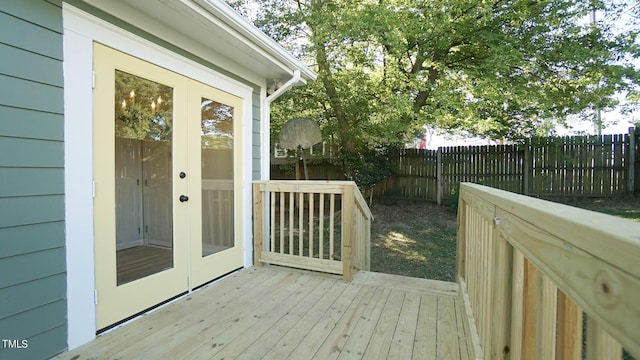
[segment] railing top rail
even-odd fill
[[[473,196],[479,196],[482,201],[491,203],[509,213],[514,214],[526,221],[530,222],[540,229],[564,240],[567,244],[580,249],[597,257],[631,274],[636,277],[640,278],[640,224],[623,218],[573,207],[509,192],[471,183],[462,183],[462,188]],[[501,220],[509,220],[504,215]]]
[[[367,203],[359,189],[354,182],[354,195],[356,204],[361,210],[364,214],[367,219],[372,220],[373,220],[373,216]]]
[[[306,180],[256,180],[253,184],[258,184],[261,191],[271,191],[294,192],[307,192],[331,194],[340,194],[344,193],[344,188],[347,186],[355,186],[354,181],[322,181],[314,180],[310,181]]]
[[[640,223],[605,214],[589,211],[474,184],[462,183],[460,198],[494,224],[497,230],[512,246],[520,251],[541,271],[554,281],[556,285],[588,314],[633,353],[640,353],[640,337],[637,332],[637,325],[640,321],[640,268]]]
[[[256,180],[252,183],[258,184],[261,191],[299,192],[312,193],[339,194],[343,194],[345,187],[350,186],[354,188],[354,197],[357,205],[368,219],[373,219],[373,216],[363,196],[357,186],[355,182],[351,181],[308,180]]]

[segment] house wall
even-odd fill
[[[196,79],[245,98],[242,136],[243,208],[245,212],[243,226],[245,251],[244,264],[249,267],[252,263],[251,226],[251,208],[252,202],[250,180],[260,177],[260,137],[255,135],[260,133],[261,99],[264,93],[262,86],[222,70],[210,62],[193,55],[150,34],[81,2],[70,0],[63,5],[65,48],[65,103],[69,104],[65,114],[66,157],[65,166],[67,194],[66,238],[68,279],[68,347],[73,349],[94,338],[95,330],[94,280],[92,275],[94,270],[93,253],[93,206],[92,191],[101,192],[99,183],[92,189],[91,171],[93,164],[91,139],[92,135],[92,96],[91,92],[92,74],[92,43],[96,41],[191,78]]]
[[[37,359],[48,358],[67,348],[65,239],[64,230],[64,136],[62,11],[60,1],[29,0],[3,1],[0,8],[0,159],[0,358],[23,359]]]

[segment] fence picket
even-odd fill
[[[640,175],[640,148],[638,144],[640,133],[631,127],[629,134],[615,135],[533,138],[518,145],[497,145],[441,147],[437,150],[421,149],[403,149],[390,156],[392,176],[374,188],[373,195],[439,202],[452,201],[452,192],[460,182],[474,182],[501,189],[533,196],[608,197],[640,191],[640,181],[636,182]],[[326,164],[319,164],[314,172],[321,179],[332,179],[337,171]],[[326,176],[321,175],[323,168]],[[312,168],[317,165],[308,165]]]

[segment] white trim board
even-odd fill
[[[252,202],[251,172],[252,154],[252,88],[150,42],[63,2],[64,44],[64,58],[65,146],[65,200],[67,275],[68,346],[70,350],[94,339],[96,329],[94,295],[95,283],[94,273],[93,214],[93,191],[99,192],[100,188],[94,189],[92,176],[93,162],[92,128],[93,116],[93,41],[98,42],[242,98],[243,102],[242,139],[246,139],[241,149],[242,162],[242,196],[244,224],[243,244],[244,248],[244,266],[252,266],[252,234],[251,230]]]

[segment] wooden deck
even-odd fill
[[[243,270],[103,335],[83,347],[60,355],[59,359],[265,359],[468,359],[467,335],[462,324],[462,314],[456,284],[367,272],[356,272],[352,283],[344,283],[340,277],[273,266]]]

